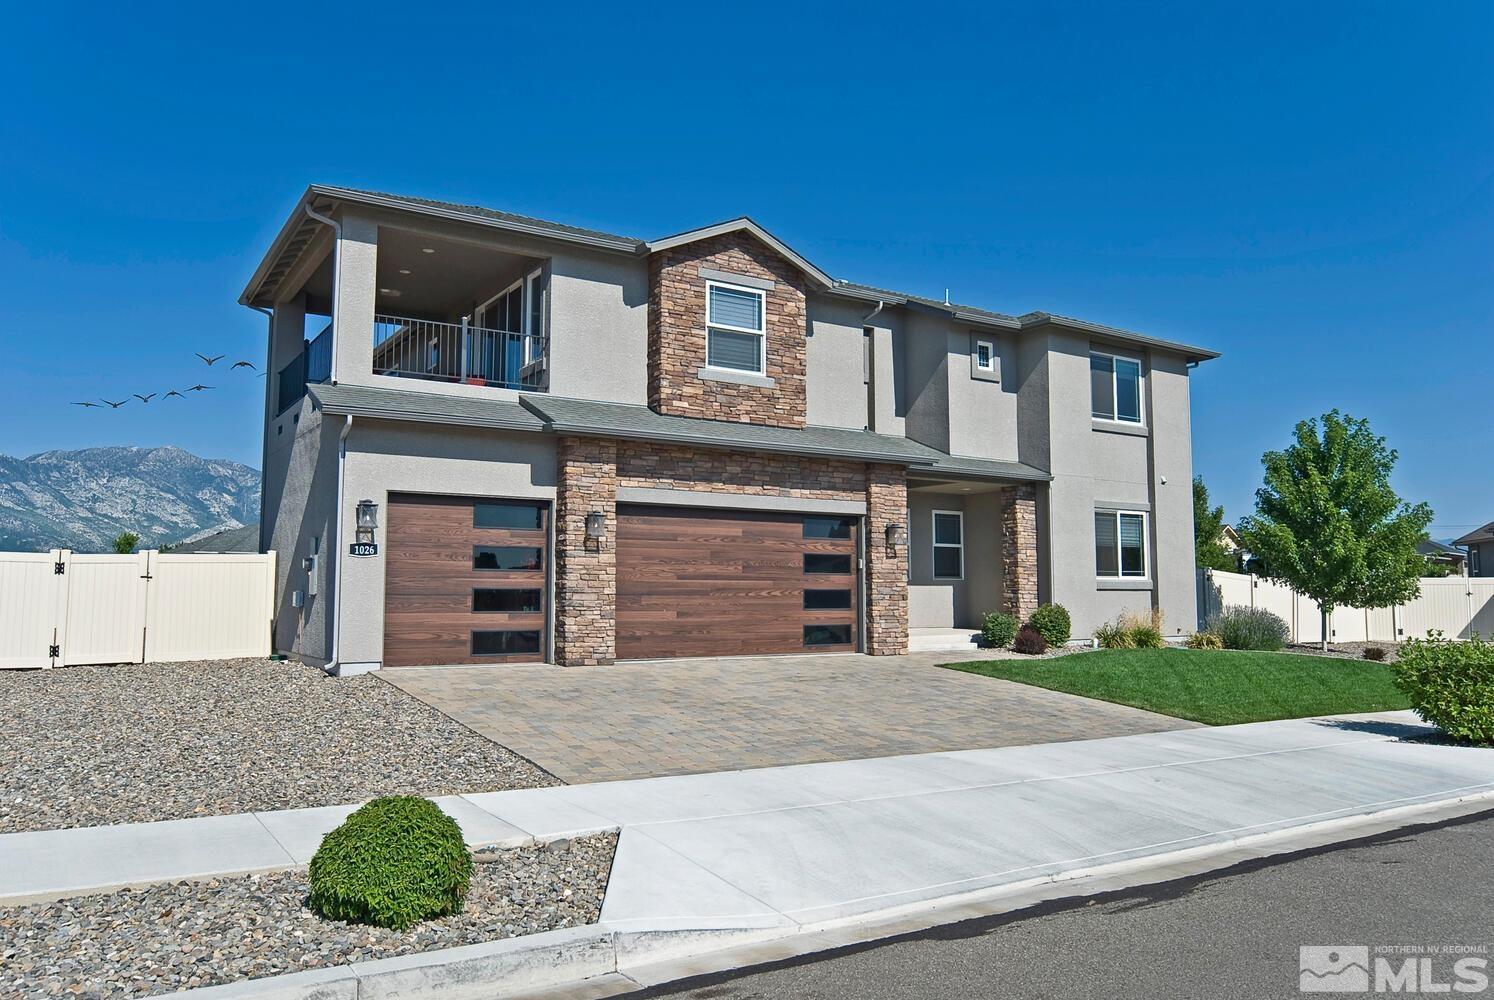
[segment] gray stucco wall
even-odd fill
[[[340,545],[344,586],[339,644],[339,660],[365,669],[383,660],[384,573],[390,493],[408,493],[555,500],[556,461],[553,439],[537,435],[395,422],[356,420],[348,437],[343,508],[345,523],[352,524],[357,501],[368,497],[381,505],[377,537],[381,554],[371,557],[346,556],[346,544]]]
[[[551,392],[561,396],[638,404],[647,404],[647,315],[648,277],[646,260],[557,249],[551,259]]]
[[[1047,549],[1047,597],[1067,606],[1074,620],[1074,637],[1088,637],[1097,626],[1128,611],[1144,613],[1154,606],[1162,607],[1169,635],[1192,631],[1196,623],[1191,498],[1191,451],[1187,369],[1182,357],[1131,350],[1143,358],[1147,427],[1142,434],[1103,429],[1090,416],[1089,362],[1090,338],[1081,334],[1053,330],[1039,334],[1047,348],[1049,448],[1052,474],[1044,530]],[[1097,507],[1110,505],[1148,511],[1149,576],[1145,581],[1095,579],[1094,514]]]
[[[330,654],[330,611],[336,584],[332,521],[336,494],[338,436],[341,425],[327,420],[304,398],[268,425],[261,522],[267,549],[277,552],[276,608],[272,647],[318,665],[324,664]],[[311,575],[303,567],[303,559],[319,552],[314,596],[310,594]],[[296,590],[307,594],[303,608],[293,607],[291,594]]]
[[[1001,501],[999,493],[970,494],[928,493],[914,491],[909,494],[910,579],[909,584],[910,628],[979,628],[985,612],[1000,609],[1001,567],[1000,519]],[[962,580],[935,579],[933,575],[932,520],[935,510],[962,512],[964,532],[964,571]]]
[[[869,389],[868,382],[870,353],[862,321],[871,310],[860,303],[810,295],[807,304],[808,328],[807,351],[807,420],[809,424],[861,429],[869,426]]]

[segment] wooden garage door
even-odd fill
[[[548,508],[543,504],[531,501],[399,495],[390,497],[386,546],[386,586],[384,662],[387,667],[543,660],[544,656]]]
[[[623,505],[619,507],[617,550],[617,656],[624,659],[847,651],[858,649],[858,518]]]

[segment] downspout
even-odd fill
[[[339,222],[314,210],[309,202],[303,208],[307,216],[332,228],[334,232],[332,294],[331,310],[334,341],[332,346],[329,379],[332,384],[337,384],[337,365],[339,333],[337,323],[340,306],[340,271],[342,228]]]
[[[353,415],[347,414],[339,436],[336,508],[333,523],[332,555],[336,571],[334,575],[333,616],[331,627],[331,647],[326,672],[336,676],[340,665],[340,621],[343,589],[342,568],[341,524],[344,516],[344,495],[346,442],[353,423]]]

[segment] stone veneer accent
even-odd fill
[[[661,414],[799,428],[806,423],[807,316],[803,278],[796,267],[748,233],[738,232],[700,240],[651,255],[648,324],[648,386],[650,407]],[[770,387],[737,384],[700,378],[699,371],[706,363],[706,279],[698,273],[701,267],[772,281],[775,287],[766,293],[765,328],[765,375],[775,383]]]
[[[561,437],[557,445],[557,491],[555,529],[555,661],[564,666],[607,664],[615,659],[616,581],[616,541],[617,442],[592,438]],[[605,535],[600,544],[586,540],[586,516],[593,511],[602,511],[608,520]]]
[[[908,544],[890,548],[885,540],[888,524],[901,524],[907,528],[908,514],[906,471],[902,466],[866,465],[867,538],[866,542],[867,562],[866,577],[869,596],[866,620],[865,651],[872,655],[900,655],[908,652]]]
[[[562,436],[557,449],[555,660],[565,666],[611,663],[615,657],[617,487],[666,488],[727,494],[860,501],[867,503],[866,577],[869,596],[864,647],[872,655],[895,655],[908,652],[907,545],[888,550],[885,539],[888,524],[907,524],[906,469],[891,465],[869,465],[846,461]],[[585,515],[597,509],[606,514],[606,536],[600,547],[585,540]]]
[[[1002,610],[1024,622],[1038,605],[1038,553],[1036,515],[1036,488],[1027,484],[1006,488],[1001,525],[1002,549]]]
[[[857,462],[738,451],[695,449],[687,446],[659,445],[636,442],[620,442],[617,449],[618,485],[630,487],[663,488],[720,493],[785,497],[801,499],[862,500],[866,487],[866,466]]]

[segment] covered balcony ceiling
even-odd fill
[[[375,311],[419,318],[442,319],[465,312],[501,291],[507,281],[514,280],[539,263],[539,259],[469,243],[459,242],[402,230],[382,228],[378,244]],[[309,311],[325,315],[329,313],[332,291],[332,261],[329,253],[304,285]]]
[[[910,474],[907,485],[909,492],[941,494],[972,495],[999,491],[1013,484],[998,481],[962,479],[946,480],[923,479]]]

